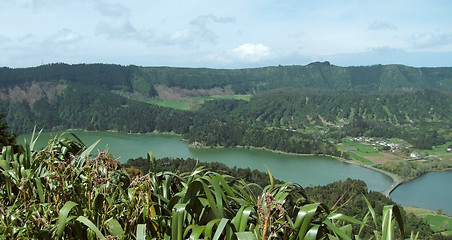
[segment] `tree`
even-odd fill
[[[16,138],[17,136],[8,132],[8,126],[4,120],[5,115],[3,113],[1,114],[0,115],[0,149],[4,147],[3,146],[15,145],[16,143]]]

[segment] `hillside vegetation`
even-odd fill
[[[290,87],[307,89],[362,90],[368,91],[406,89],[434,89],[452,92],[452,68],[415,68],[402,65],[382,65],[347,67],[340,67],[331,65],[327,62],[317,62],[304,66],[281,66],[245,69],[235,69],[231,70],[223,69],[190,68],[154,67],[125,66],[102,64],[79,64],[75,65],[61,64],[52,64],[29,68],[13,69],[4,67],[0,69],[0,81],[5,88],[32,82],[53,81],[63,80],[88,85],[101,86],[111,90],[121,90],[131,92],[138,92],[151,97],[156,95],[155,86],[162,85],[169,87],[178,87],[182,89],[202,89],[225,88],[229,86],[235,94],[256,93],[281,88]]]
[[[435,145],[441,145],[451,138],[449,130],[452,125],[452,94],[429,90],[398,92],[320,92],[284,89],[255,95],[250,101],[214,100],[206,102],[199,111],[216,115],[257,126],[263,126],[296,131],[319,133],[323,131],[323,137],[332,138],[338,141],[346,136],[362,136],[406,139],[417,148],[430,148]]]
[[[325,62],[318,62],[303,66],[281,66],[247,69],[217,69],[125,66],[101,64],[84,64],[70,65],[60,63],[20,69],[0,68],[0,112],[4,112],[11,130],[18,133],[30,132],[35,124],[45,130],[58,130],[72,128],[91,130],[110,130],[141,133],[157,131],[179,133],[192,144],[210,146],[249,146],[296,153],[322,154],[344,156],[330,142],[339,142],[346,136],[395,137],[405,139],[418,149],[429,149],[434,146],[447,143],[452,137],[449,131],[452,121],[452,68],[415,68],[399,65],[384,65],[349,67],[338,67]],[[183,105],[173,101],[169,106],[188,106],[203,95],[202,105],[188,111],[160,107],[150,103],[166,105],[158,101],[168,99],[190,102]],[[237,94],[253,95],[250,101],[206,98],[212,94],[230,96]]]
[[[110,130],[135,133],[168,132],[182,135],[193,146],[242,146],[305,154],[323,154],[347,158],[348,154],[335,147],[346,137],[368,137],[401,138],[420,150],[451,143],[452,107],[452,68],[415,68],[399,65],[384,65],[353,67],[338,67],[325,62],[299,66],[284,66],[233,70],[126,66],[99,64],[54,64],[22,69],[0,68],[0,113],[4,113],[6,123],[0,122],[2,153],[0,157],[0,209],[2,217],[0,232],[6,238],[75,238],[90,239],[116,236],[122,238],[149,238],[265,239],[269,237],[284,239],[302,239],[306,236],[348,239],[369,236],[389,240],[395,232],[387,223],[392,221],[391,213],[400,224],[402,218],[397,207],[379,195],[367,194],[367,189],[359,182],[338,183],[322,188],[305,190],[295,184],[270,182],[262,188],[231,176],[198,168],[185,172],[157,171],[151,154],[145,163],[149,172],[145,175],[127,173],[108,152],[90,157],[90,149],[78,139],[55,138],[42,150],[33,150],[33,143],[19,147],[7,131],[19,133],[31,132],[36,125],[38,129],[57,130],[76,128],[90,130]],[[157,106],[148,102],[168,99],[184,101],[204,96],[203,104],[189,111]],[[212,95],[253,95],[245,100],[208,98]],[[350,200],[352,208],[343,208],[351,217],[339,213],[340,198]],[[362,194],[379,200],[387,206],[372,204],[362,198],[351,198]],[[414,221],[411,229],[422,229],[421,223]],[[358,212],[357,207],[369,209],[368,213]],[[345,189],[350,192],[338,193],[331,189]],[[376,218],[375,209],[382,214]],[[402,162],[409,167],[415,164]]]
[[[336,205],[331,208],[308,197],[301,186],[289,183],[276,184],[270,176],[270,184],[262,188],[237,178],[215,172],[199,167],[185,173],[160,172],[156,170],[157,162],[149,153],[145,163],[150,171],[146,175],[136,174],[133,178],[108,152],[102,152],[95,156],[89,155],[97,142],[87,148],[76,136],[66,137],[64,135],[51,140],[47,146],[39,150],[34,149],[34,138],[16,152],[12,146],[3,146],[0,158],[0,211],[2,218],[0,225],[0,237],[7,239],[198,239],[332,239],[358,239],[367,235],[380,239],[405,238],[405,234],[402,214],[396,205],[386,205],[381,209],[382,214],[374,215],[376,209],[365,199],[369,212],[362,217],[358,216],[351,217],[340,213]],[[348,192],[354,194],[361,191],[368,191],[364,189]],[[400,232],[393,228],[397,222]],[[257,190],[251,191],[253,185]]]

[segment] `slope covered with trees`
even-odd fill
[[[341,155],[326,139],[338,141],[345,136],[364,136],[397,137],[406,139],[419,148],[430,148],[451,139],[446,130],[451,127],[451,115],[452,68],[415,68],[399,65],[383,65],[352,67],[340,67],[318,62],[303,66],[283,66],[246,69],[225,69],[146,67],[99,64],[84,64],[70,65],[61,63],[21,69],[0,68],[0,112],[4,113],[11,130],[18,133],[30,132],[35,124],[45,130],[58,130],[72,128],[91,130],[111,130],[127,132],[173,132],[182,135],[192,143],[199,143],[209,146],[244,146],[261,147],[288,152]],[[158,86],[165,86],[169,89],[228,89],[234,93],[255,94],[250,102],[226,100],[209,101],[197,111],[181,111],[159,107],[131,99],[148,99],[158,95]],[[304,90],[286,91],[290,88]],[[197,91],[201,94],[209,91]]]
[[[236,94],[255,93],[286,87],[309,89],[362,90],[368,91],[406,89],[434,89],[452,92],[452,68],[416,68],[400,65],[382,65],[347,67],[342,67],[331,65],[327,62],[317,62],[302,66],[281,66],[245,69],[218,69],[196,68],[148,67],[113,65],[109,64],[81,64],[71,65],[60,63],[28,68],[14,69],[4,67],[0,69],[0,82],[3,88],[29,83],[33,81],[57,81],[61,80],[83,84],[104,87],[110,90],[139,91],[150,96],[155,96],[154,84],[161,84],[171,87],[179,87],[185,89],[207,89],[218,87],[231,86]]]
[[[452,94],[430,90],[394,92],[364,92],[358,91],[348,92],[333,92],[284,89],[255,95],[250,101],[228,100],[223,99],[207,101],[199,111],[231,119],[254,126],[271,127],[296,131],[319,133],[323,132],[324,137],[339,140],[346,136],[361,136],[390,138],[394,137],[408,140],[417,148],[428,148],[445,143],[451,137],[448,130],[452,125]],[[312,131],[313,127],[317,131]]]

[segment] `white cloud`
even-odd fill
[[[100,4],[97,6],[97,10],[104,16],[115,18],[116,17],[128,17],[132,14],[130,14],[131,10],[127,8],[117,3],[118,4],[109,4],[103,3],[105,4]]]
[[[183,30],[177,31],[172,34],[171,34],[170,38],[171,42],[176,43],[182,43],[191,42],[193,39],[192,33],[188,30],[187,29]]]
[[[9,40],[10,39],[5,36],[1,34],[0,35],[0,43],[1,43],[9,41]]]
[[[243,61],[251,62],[255,62],[260,61],[267,58],[268,57],[270,53],[270,48],[260,43],[256,44],[246,43],[241,45],[233,50],[233,53],[235,56]]]
[[[64,44],[73,43],[79,41],[84,38],[80,35],[80,34],[69,29],[65,28],[66,29],[62,29],[55,34],[50,37],[47,41],[52,43],[55,44]]]
[[[441,47],[449,45],[452,45],[452,34],[443,33],[435,32],[432,32],[428,33],[414,34],[412,39],[412,43],[415,48],[426,48],[437,47]]]
[[[374,20],[371,24],[370,22],[368,29],[373,30],[396,30],[397,28],[392,24],[378,20]]]
[[[233,22],[235,21],[235,19],[231,17],[218,17],[211,14],[207,15],[201,15],[190,21],[190,25],[193,26],[192,32],[191,34],[195,35],[202,40],[210,42],[216,42],[216,41],[218,37],[212,29],[207,26],[210,24],[215,23],[219,23],[223,24]]]
[[[96,33],[106,35],[107,37],[118,38],[132,38],[137,37],[137,31],[133,25],[131,24],[127,18],[124,18],[120,17],[122,18],[111,19],[104,21],[99,22],[96,28]]]
[[[201,28],[206,28],[207,26],[210,22],[219,23],[228,23],[233,22],[236,20],[234,18],[230,17],[217,17],[211,14],[207,15],[202,15],[197,17],[191,21],[190,22],[191,25],[197,26]]]
[[[134,38],[140,39],[138,32],[135,28],[130,21],[131,15],[131,10],[119,4],[105,4],[99,4],[96,9],[100,12],[104,19],[99,22],[96,27],[96,33],[112,38],[120,38],[127,39]]]
[[[84,2],[87,0],[63,0],[65,1],[57,0],[20,0],[23,2],[28,2],[23,5],[26,6],[30,6],[34,9],[32,10],[43,10],[47,9],[47,10],[52,8],[64,6],[75,3],[76,4],[80,2]]]
[[[0,49],[3,56],[0,65],[17,66],[26,62],[39,64],[44,55],[44,61],[95,62],[116,62],[121,64],[166,65],[205,67],[249,67],[284,64],[303,64],[309,61],[331,61],[334,65],[334,55],[343,64],[373,64],[388,62],[412,63],[412,56],[422,56],[426,64],[436,63],[449,66],[452,60],[446,58],[452,51],[451,4],[437,4],[427,1],[418,1],[414,4],[408,0],[394,1],[387,0],[363,2],[355,1],[287,1],[275,3],[275,1],[241,1],[233,0],[228,2],[200,0],[183,2],[174,0],[160,1],[78,0],[0,0],[0,22],[6,23],[1,26]],[[411,52],[419,53],[424,52],[445,53],[436,55],[410,55]],[[402,49],[405,53],[399,53],[395,49]],[[364,59],[362,63],[355,59]]]
[[[48,5],[57,4],[61,1],[55,0],[32,0],[32,3],[31,3],[34,9],[38,8],[43,7]]]

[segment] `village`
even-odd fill
[[[411,160],[416,160],[421,159],[427,157],[431,157],[436,156],[426,151],[422,151],[414,149],[412,145],[402,140],[398,139],[385,139],[369,137],[351,137],[347,139],[351,141],[351,142],[363,144],[372,147],[373,152],[382,152],[391,153],[398,156],[408,158]],[[436,149],[435,154],[439,152],[448,153],[452,153],[452,145],[442,148]],[[359,151],[362,150],[358,148],[359,145],[353,145],[345,148],[346,151]],[[366,148],[365,152],[369,153],[369,148]]]

